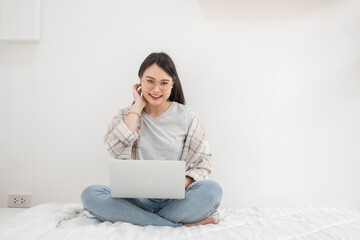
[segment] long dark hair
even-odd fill
[[[167,54],[163,52],[158,52],[160,53],[152,53],[145,59],[141,65],[139,70],[138,75],[140,78],[142,77],[144,72],[147,68],[153,64],[157,65],[165,71],[168,75],[172,77],[173,85],[170,96],[168,100],[177,102],[183,104],[185,104],[185,98],[182,89],[180,80],[177,73],[175,65],[171,58]]]

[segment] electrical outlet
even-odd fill
[[[8,197],[8,207],[17,208],[27,208],[31,207],[31,195],[29,194],[9,194]]]

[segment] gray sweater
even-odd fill
[[[114,116],[108,127],[107,133],[104,137],[105,148],[114,158],[127,160],[128,159],[140,159],[139,152],[140,151],[139,146],[142,136],[143,129],[143,122],[144,118],[142,116],[138,119],[136,131],[132,134],[124,122],[130,108],[129,106],[120,110],[118,114]],[[204,128],[198,119],[195,116],[186,134],[180,160],[186,162],[186,166],[185,175],[192,177],[195,181],[205,179],[207,179],[210,173],[212,168],[210,163],[211,153],[205,136],[205,132]]]
[[[142,113],[143,123],[142,135],[139,142],[139,159],[144,160],[180,160],[181,155],[188,130],[195,117],[195,115],[191,108],[173,101],[169,108],[159,116],[155,118],[153,118],[143,111]]]

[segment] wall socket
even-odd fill
[[[8,197],[8,207],[15,208],[27,208],[31,207],[31,195],[29,194],[9,194]]]

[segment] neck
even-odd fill
[[[159,116],[160,115],[169,108],[172,102],[171,101],[167,101],[159,105],[152,105],[148,103],[145,107],[144,110],[147,114],[153,117]]]

